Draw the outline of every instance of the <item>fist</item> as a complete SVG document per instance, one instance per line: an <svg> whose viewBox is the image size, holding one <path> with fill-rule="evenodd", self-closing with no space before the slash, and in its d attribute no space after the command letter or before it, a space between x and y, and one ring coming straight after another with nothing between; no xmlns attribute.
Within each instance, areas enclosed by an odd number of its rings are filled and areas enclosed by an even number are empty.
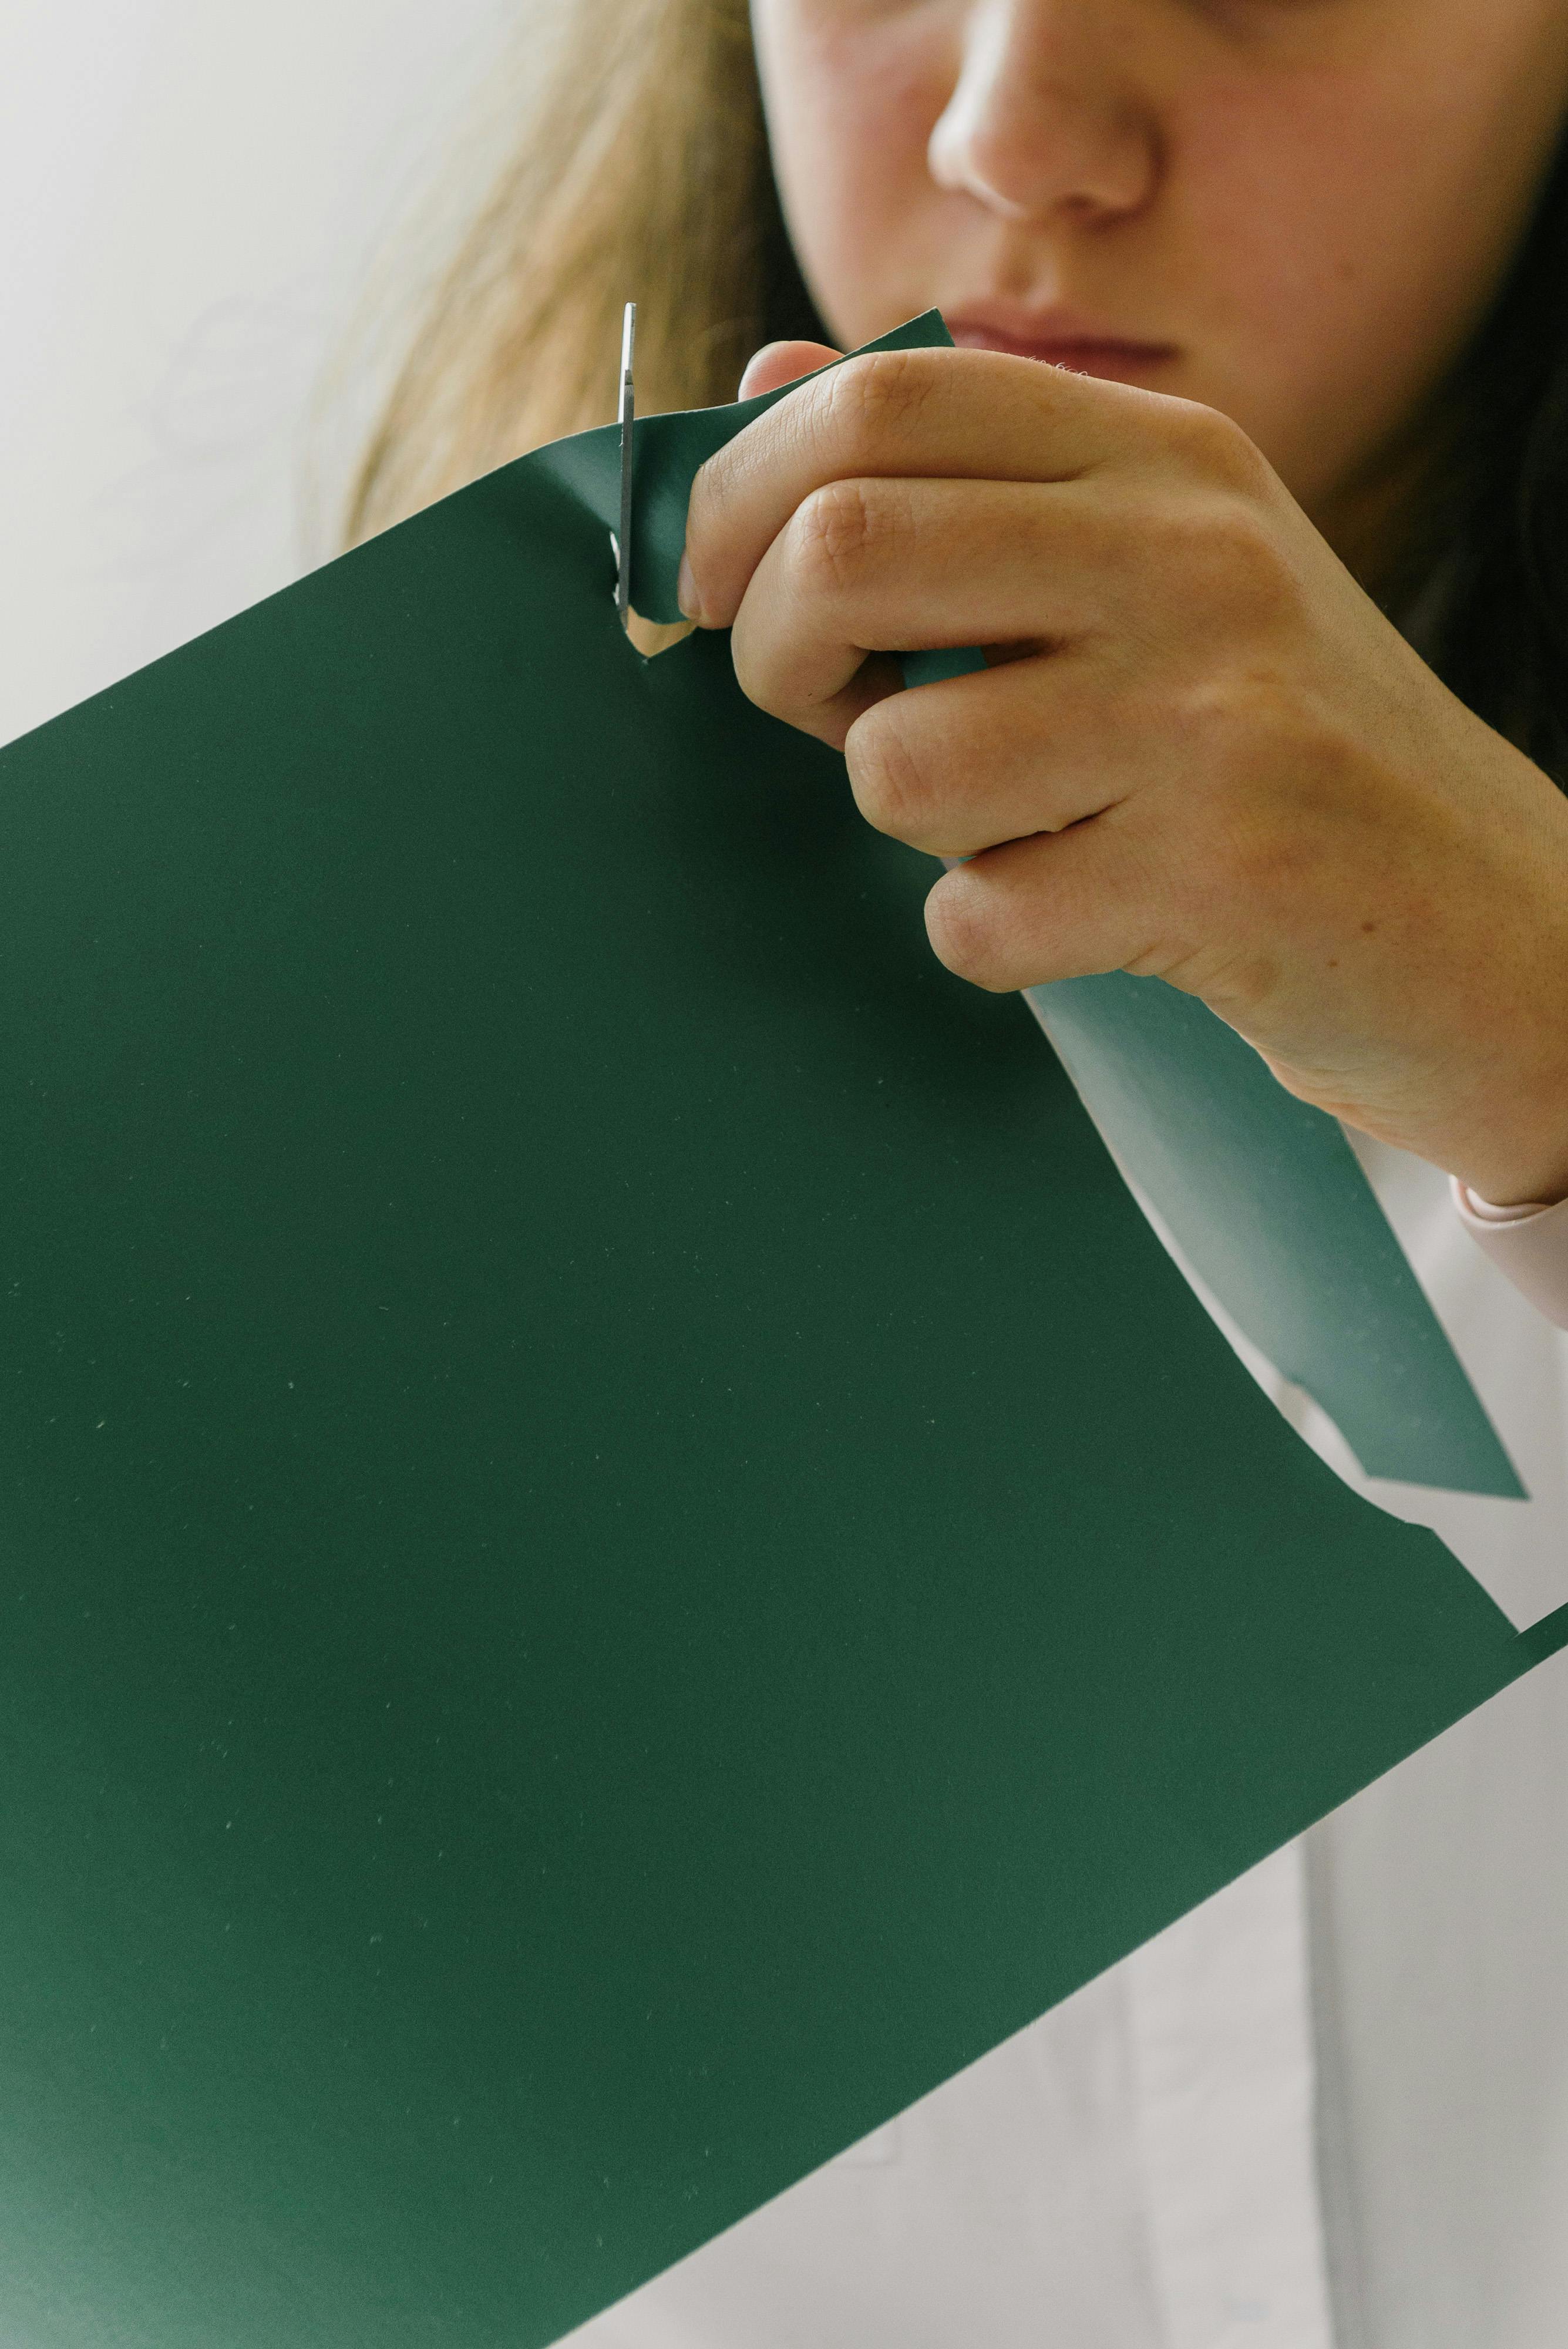
<svg viewBox="0 0 1568 2349"><path fill-rule="evenodd" d="M1497 1203L1568 1195L1568 803L1547 777L1452 696L1364 593L1241 429L1205 407L1011 357L965 349L861 356L810 378L743 431L699 473L690 509L682 601L701 626L730 628L740 685L763 709L843 750L857 806L877 829L958 864L932 887L926 915L935 953L961 978L997 991L1117 968L1194 992L1251 1042L1288 1089L1362 1129L1428 1157ZM983 647L985 670L904 690L897 653ZM797 346L782 355L785 376L834 355Z"/></svg>

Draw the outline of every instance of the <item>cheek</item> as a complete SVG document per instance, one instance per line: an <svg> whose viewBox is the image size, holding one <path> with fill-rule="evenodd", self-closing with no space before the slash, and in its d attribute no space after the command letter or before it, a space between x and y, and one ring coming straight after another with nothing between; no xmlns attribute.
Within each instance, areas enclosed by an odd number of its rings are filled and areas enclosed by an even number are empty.
<svg viewBox="0 0 1568 2349"><path fill-rule="evenodd" d="M1196 345L1210 381L1193 391L1235 417L1310 510L1387 440L1457 358L1489 304L1522 227L1556 130L1556 93L1534 98L1529 120L1510 76L1459 72L1362 79L1354 88L1299 79L1262 108L1257 92L1210 93L1191 122L1176 182L1179 242L1204 259L1192 282L1204 287Z"/></svg>
<svg viewBox="0 0 1568 2349"><path fill-rule="evenodd" d="M832 0L753 0L753 24L774 165L793 241L826 323L846 341L859 342L894 321L883 316L890 258L915 240L935 195L927 167L927 141L951 89L951 69L929 22L912 22L909 13L848 9Z"/></svg>
<svg viewBox="0 0 1568 2349"><path fill-rule="evenodd" d="M1233 140L1224 140L1222 121L1212 116L1203 126L1214 155L1190 154L1185 185L1175 193L1176 236L1198 263L1188 282L1196 296L1192 347L1197 365L1210 379L1196 394L1226 410L1255 440L1297 497L1310 505L1382 439L1409 406L1423 370L1420 352L1435 334L1424 255L1410 253L1407 222L1411 181L1383 140L1361 160L1344 138L1318 139L1298 112L1272 126L1254 110Z"/></svg>

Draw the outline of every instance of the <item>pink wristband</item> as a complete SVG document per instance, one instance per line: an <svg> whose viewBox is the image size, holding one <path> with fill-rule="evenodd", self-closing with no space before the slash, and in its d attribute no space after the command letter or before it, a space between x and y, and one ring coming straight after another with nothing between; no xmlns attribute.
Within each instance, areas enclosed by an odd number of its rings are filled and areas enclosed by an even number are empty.
<svg viewBox="0 0 1568 2349"><path fill-rule="evenodd" d="M1459 1217L1474 1240L1534 1308L1556 1326L1568 1330L1568 1200L1551 1206L1527 1204L1501 1207L1479 1199L1454 1177L1451 1188Z"/></svg>

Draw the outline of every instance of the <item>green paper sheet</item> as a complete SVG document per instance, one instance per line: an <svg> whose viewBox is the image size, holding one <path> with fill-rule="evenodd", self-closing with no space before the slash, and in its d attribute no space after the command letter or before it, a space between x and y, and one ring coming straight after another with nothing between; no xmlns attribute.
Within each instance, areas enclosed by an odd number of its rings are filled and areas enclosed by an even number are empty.
<svg viewBox="0 0 1568 2349"><path fill-rule="evenodd" d="M541 457L506 468L39 730L0 756L0 2335L52 2349L536 2349L677 2259L1016 2030L1568 1639L1563 1618L1521 1638L1438 1541L1358 1500L1298 1442L1238 1364L1147 1228L1021 1002L980 995L934 964L919 917L930 867L858 822L836 760L747 706L714 638L643 664L616 627L607 536Z"/></svg>
<svg viewBox="0 0 1568 2349"><path fill-rule="evenodd" d="M1367 1475L1424 1485L1522 1498L1525 1491L1336 1121L1285 1092L1258 1054L1197 999L1157 981L1115 973L1030 989L1027 999L1120 1164L1155 1205L1193 1268L1276 1368L1311 1394L1340 1428Z"/></svg>
<svg viewBox="0 0 1568 2349"><path fill-rule="evenodd" d="M1335 1121L1281 1089L1253 1049L1199 1002L1162 984L1113 973L1029 990L1029 999L1100 1130L1216 1298L1254 1343L1331 1415L1367 1474L1415 1485L1524 1498L1520 1479ZM691 481L703 461L786 392L784 388L731 407L646 419L636 428L633 606L659 622L680 619L676 585ZM610 528L619 518L619 429L608 428L557 444L536 459ZM907 684L932 684L983 665L973 650L942 650L905 656ZM944 322L933 310L866 347L885 350L951 346Z"/></svg>

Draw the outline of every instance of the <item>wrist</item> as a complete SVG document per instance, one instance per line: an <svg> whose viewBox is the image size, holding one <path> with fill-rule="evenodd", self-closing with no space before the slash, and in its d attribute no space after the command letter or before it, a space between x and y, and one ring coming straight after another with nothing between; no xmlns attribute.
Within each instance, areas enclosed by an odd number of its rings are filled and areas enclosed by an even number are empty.
<svg viewBox="0 0 1568 2349"><path fill-rule="evenodd" d="M1499 843L1509 847L1492 890L1477 892L1472 903L1480 921L1485 949L1473 955L1452 1010L1455 1040L1465 1035L1464 1061L1470 1070L1470 1112L1449 1169L1479 1200L1500 1208L1557 1206L1568 1198L1568 801L1541 771L1531 768L1532 791L1497 811Z"/></svg>
<svg viewBox="0 0 1568 2349"><path fill-rule="evenodd" d="M1550 1207L1568 1200L1568 1081L1554 1097L1563 1107L1558 1120L1545 1133L1532 1131L1531 1122L1501 1120L1458 1154L1449 1171L1479 1204L1501 1210Z"/></svg>
<svg viewBox="0 0 1568 2349"><path fill-rule="evenodd" d="M1488 1208L1521 1214L1551 1207L1568 1202L1568 1171L1562 1171L1539 1181L1506 1180L1485 1189L1479 1184L1456 1175L1474 1207L1483 1214Z"/></svg>

